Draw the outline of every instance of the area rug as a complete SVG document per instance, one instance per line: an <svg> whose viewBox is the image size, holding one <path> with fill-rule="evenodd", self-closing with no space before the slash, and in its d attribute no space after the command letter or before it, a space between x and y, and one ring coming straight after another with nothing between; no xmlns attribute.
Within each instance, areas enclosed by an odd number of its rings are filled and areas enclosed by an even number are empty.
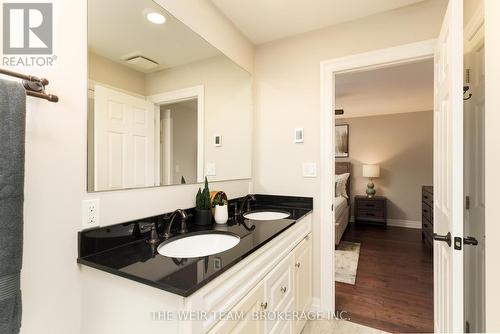
<svg viewBox="0 0 500 334"><path fill-rule="evenodd" d="M352 242L341 241L336 250L335 251L335 281L355 285L356 278L359 258L360 248L361 244Z"/></svg>

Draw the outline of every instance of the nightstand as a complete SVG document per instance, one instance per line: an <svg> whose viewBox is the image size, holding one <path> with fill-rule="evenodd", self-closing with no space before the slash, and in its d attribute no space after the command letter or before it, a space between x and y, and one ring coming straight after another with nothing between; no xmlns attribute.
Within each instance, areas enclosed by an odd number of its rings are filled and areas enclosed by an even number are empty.
<svg viewBox="0 0 500 334"><path fill-rule="evenodd" d="M356 195L355 198L355 222L371 223L386 226L387 224L387 201L386 197L382 196L375 196L370 198L365 195Z"/></svg>

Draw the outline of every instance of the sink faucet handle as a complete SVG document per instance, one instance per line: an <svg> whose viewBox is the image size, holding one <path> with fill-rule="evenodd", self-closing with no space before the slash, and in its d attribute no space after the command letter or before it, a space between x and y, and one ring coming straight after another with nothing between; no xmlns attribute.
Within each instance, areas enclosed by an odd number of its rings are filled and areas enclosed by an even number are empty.
<svg viewBox="0 0 500 334"><path fill-rule="evenodd" d="M233 207L233 209L234 215L238 215L238 202L236 201L232 203L229 205Z"/></svg>
<svg viewBox="0 0 500 334"><path fill-rule="evenodd" d="M149 244L155 244L159 242L159 236L157 230L156 223L151 223L147 225L145 225L146 228L150 228L150 237L145 241Z"/></svg>

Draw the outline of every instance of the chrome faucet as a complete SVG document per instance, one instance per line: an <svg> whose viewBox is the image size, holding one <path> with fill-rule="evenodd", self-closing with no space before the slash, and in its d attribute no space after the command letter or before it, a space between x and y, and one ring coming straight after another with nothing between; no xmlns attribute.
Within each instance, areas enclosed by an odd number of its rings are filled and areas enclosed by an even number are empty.
<svg viewBox="0 0 500 334"><path fill-rule="evenodd" d="M249 206L249 201L256 201L255 195L249 194L245 196L241 202L239 209L237 208L236 207L235 214L237 216L242 216L245 210L245 203L247 206L246 211L248 211L250 207Z"/></svg>
<svg viewBox="0 0 500 334"><path fill-rule="evenodd" d="M168 226L163 236L167 239L173 236L171 232L171 228L175 219L176 215L180 215L181 219L181 227L179 231L182 235L183 234L187 233L187 227L186 223L188 218L188 216L185 211L181 209L177 209L177 210L173 212L170 216L166 216L162 219L166 220L170 219Z"/></svg>

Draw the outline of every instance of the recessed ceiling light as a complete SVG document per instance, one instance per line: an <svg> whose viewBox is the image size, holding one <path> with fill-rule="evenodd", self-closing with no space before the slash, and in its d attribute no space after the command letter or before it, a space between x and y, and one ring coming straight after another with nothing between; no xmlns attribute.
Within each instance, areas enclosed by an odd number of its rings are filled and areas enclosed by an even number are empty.
<svg viewBox="0 0 500 334"><path fill-rule="evenodd" d="M155 12L151 12L147 14L146 17L149 21L155 24L161 24L165 23L166 19L162 14Z"/></svg>

